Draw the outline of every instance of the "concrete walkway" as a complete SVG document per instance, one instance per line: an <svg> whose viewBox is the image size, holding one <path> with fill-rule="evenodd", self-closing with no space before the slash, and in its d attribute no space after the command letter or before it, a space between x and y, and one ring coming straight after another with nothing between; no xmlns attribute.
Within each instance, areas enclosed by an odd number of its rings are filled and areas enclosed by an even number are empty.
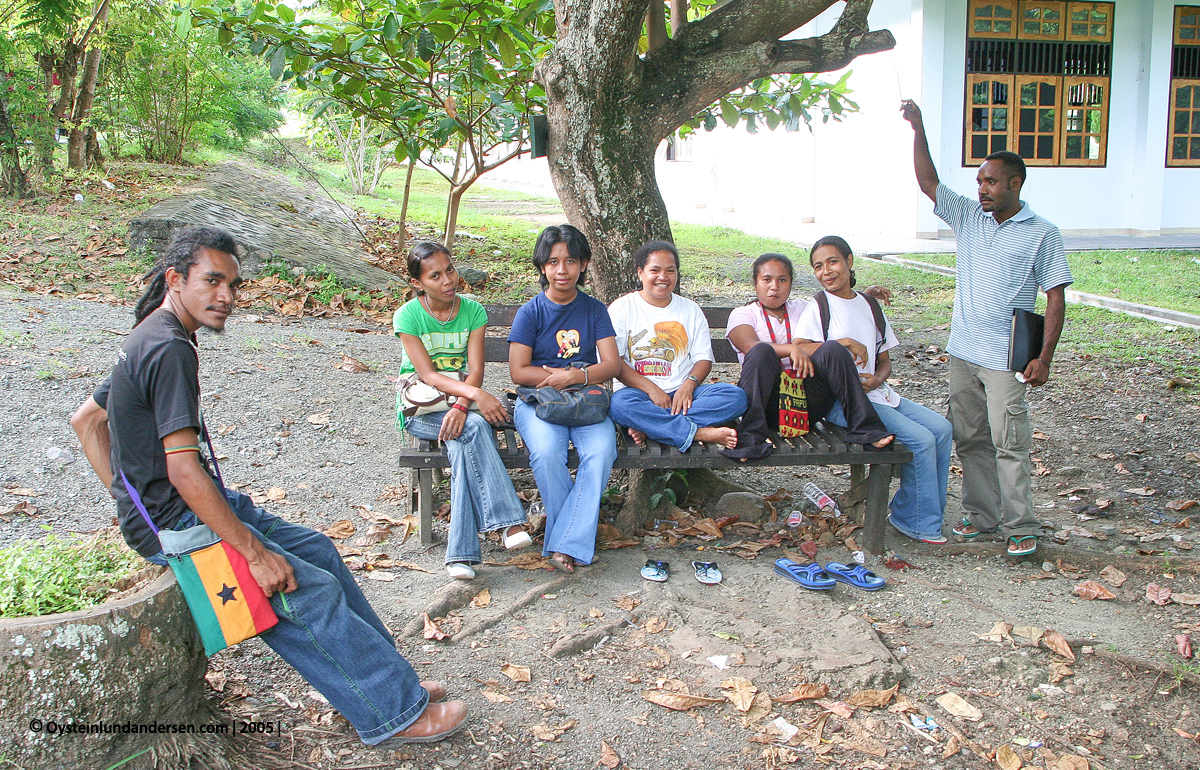
<svg viewBox="0 0 1200 770"><path fill-rule="evenodd" d="M1067 252L1107 250L1200 250L1200 233L1178 233L1156 236L1112 235L1063 235L1064 245ZM904 254L909 253L950 253L956 251L956 241L952 236L935 239L905 238L876 233L861 233L847 232L842 234L850 243L855 244L855 251L868 256ZM825 234L823 229L816 225L802 225L799 230L813 229L811 241ZM808 239L809 233L805 232L802 240ZM823 230L819 235L816 230Z"/></svg>

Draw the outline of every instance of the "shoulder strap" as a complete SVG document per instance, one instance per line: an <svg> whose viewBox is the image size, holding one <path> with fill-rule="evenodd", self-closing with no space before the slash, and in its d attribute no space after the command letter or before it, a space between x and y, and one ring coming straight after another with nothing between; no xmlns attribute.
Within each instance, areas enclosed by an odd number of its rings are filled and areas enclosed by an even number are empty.
<svg viewBox="0 0 1200 770"><path fill-rule="evenodd" d="M823 342L828 340L830 321L830 309L827 296L823 290L818 292L814 297L819 309Z"/></svg>
<svg viewBox="0 0 1200 770"><path fill-rule="evenodd" d="M877 356L886 339L886 333L887 323L881 307L876 299L872 296L860 292L860 295L864 297L871 309L872 313L878 333L879 339L876 345Z"/></svg>

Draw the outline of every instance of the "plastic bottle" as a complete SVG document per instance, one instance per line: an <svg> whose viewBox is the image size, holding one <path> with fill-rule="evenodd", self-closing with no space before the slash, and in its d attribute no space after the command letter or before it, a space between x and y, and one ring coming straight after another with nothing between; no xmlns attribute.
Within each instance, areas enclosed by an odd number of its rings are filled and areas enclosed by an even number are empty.
<svg viewBox="0 0 1200 770"><path fill-rule="evenodd" d="M817 508L823 512L828 512L836 510L836 504L833 499L813 483L809 481L804 488L804 493L808 500L812 502Z"/></svg>

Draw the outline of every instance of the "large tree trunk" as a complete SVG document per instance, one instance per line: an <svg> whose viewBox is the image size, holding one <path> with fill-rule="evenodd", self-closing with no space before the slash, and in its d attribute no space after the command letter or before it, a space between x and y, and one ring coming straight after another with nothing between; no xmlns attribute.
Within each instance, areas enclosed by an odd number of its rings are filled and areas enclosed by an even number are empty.
<svg viewBox="0 0 1200 770"><path fill-rule="evenodd" d="M399 219L399 227L397 237L399 250L403 251L405 247L407 238L406 229L406 221L411 189L411 185L415 163L414 158L409 158L406 172L401 211Z"/></svg>
<svg viewBox="0 0 1200 770"><path fill-rule="evenodd" d="M0 97L0 186L6 196L21 198L28 197L32 191L26 172L22 167L18 144L8 111L6 100ZM0 83L6 79L0 74Z"/></svg>
<svg viewBox="0 0 1200 770"><path fill-rule="evenodd" d="M94 104L101 56L99 47L93 47L87 51L84 59L83 74L73 109L68 145L68 169L86 169L88 165L88 127L87 122Z"/></svg>

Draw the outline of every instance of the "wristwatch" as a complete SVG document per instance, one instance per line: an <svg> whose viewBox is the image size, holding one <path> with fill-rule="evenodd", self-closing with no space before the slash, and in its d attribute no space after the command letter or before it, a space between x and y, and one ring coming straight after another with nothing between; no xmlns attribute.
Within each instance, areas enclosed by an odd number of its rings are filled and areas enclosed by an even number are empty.
<svg viewBox="0 0 1200 770"><path fill-rule="evenodd" d="M692 374L688 374L685 378L685 379L693 381L695 384L700 385L700 381L693 375Z"/></svg>

